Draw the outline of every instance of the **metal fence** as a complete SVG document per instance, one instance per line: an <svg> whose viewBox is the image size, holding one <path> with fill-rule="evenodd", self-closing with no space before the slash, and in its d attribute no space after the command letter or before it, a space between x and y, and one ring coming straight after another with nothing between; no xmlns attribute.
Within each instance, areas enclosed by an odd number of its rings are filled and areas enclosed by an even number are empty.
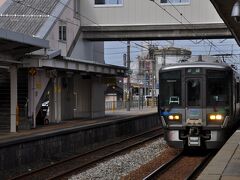
<svg viewBox="0 0 240 180"><path fill-rule="evenodd" d="M106 101L105 104L105 110L119 110L127 108L128 102L124 101ZM155 100L153 101L150 99L142 101L134 100L130 102L130 107L132 108L145 107L149 107L153 105L155 108L157 105L157 101Z"/></svg>

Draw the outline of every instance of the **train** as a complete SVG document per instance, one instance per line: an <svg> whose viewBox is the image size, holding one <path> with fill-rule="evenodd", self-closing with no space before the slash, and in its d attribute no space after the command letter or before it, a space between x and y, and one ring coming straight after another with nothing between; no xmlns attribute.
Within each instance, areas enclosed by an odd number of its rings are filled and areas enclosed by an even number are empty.
<svg viewBox="0 0 240 180"><path fill-rule="evenodd" d="M197 148L216 149L220 148L239 125L240 105L240 76L236 69L232 66L218 59L204 58L200 57L195 61L189 61L168 65L162 66L159 71L159 88L158 109L164 131L164 138L169 146L171 147L183 149L190 148Z"/></svg>

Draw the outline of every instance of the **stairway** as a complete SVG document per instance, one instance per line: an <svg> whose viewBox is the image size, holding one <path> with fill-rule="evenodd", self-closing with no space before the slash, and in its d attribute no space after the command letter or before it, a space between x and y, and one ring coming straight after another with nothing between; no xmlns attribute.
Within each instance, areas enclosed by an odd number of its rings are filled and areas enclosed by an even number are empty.
<svg viewBox="0 0 240 180"><path fill-rule="evenodd" d="M28 94L28 69L18 69L18 104L20 116L20 121L23 118L27 118L27 109L26 109L27 107L25 106L27 102Z"/></svg>
<svg viewBox="0 0 240 180"><path fill-rule="evenodd" d="M5 131L9 132L10 130L10 74L7 69L0 69L0 132L5 132Z"/></svg>
<svg viewBox="0 0 240 180"><path fill-rule="evenodd" d="M10 74L8 70L6 69L0 69L0 132L9 132L10 130L10 81ZM19 110L20 120L25 117L26 117L26 109L25 105L27 101L28 93L28 73L27 69L18 69L18 104Z"/></svg>

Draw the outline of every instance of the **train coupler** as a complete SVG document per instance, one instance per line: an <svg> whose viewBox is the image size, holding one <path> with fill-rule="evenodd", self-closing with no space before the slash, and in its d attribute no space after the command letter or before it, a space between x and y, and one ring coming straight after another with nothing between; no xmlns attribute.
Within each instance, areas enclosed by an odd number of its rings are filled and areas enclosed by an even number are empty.
<svg viewBox="0 0 240 180"><path fill-rule="evenodd" d="M201 146L201 140L199 136L189 136L188 139L188 146Z"/></svg>
<svg viewBox="0 0 240 180"><path fill-rule="evenodd" d="M198 128L192 127L194 128L190 128L189 131L188 142L188 146L201 146L201 138L199 134L201 134L198 132L200 132Z"/></svg>

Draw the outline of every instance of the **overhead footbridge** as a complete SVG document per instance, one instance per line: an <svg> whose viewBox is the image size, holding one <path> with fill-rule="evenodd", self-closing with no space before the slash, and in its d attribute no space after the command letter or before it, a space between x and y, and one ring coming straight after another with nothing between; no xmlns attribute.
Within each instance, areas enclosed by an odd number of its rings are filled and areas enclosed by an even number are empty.
<svg viewBox="0 0 240 180"><path fill-rule="evenodd" d="M221 38L232 38L231 30L230 32L227 27L220 17L212 4L209 0L196 0L192 1L188 0L182 1L169 1L157 0L153 1L147 0L132 0L118 1L113 3L109 2L100 2L96 0L94 1L81 1L80 7L81 17L81 31L85 40L119 40L117 41L125 40L155 40L176 39Z"/></svg>

